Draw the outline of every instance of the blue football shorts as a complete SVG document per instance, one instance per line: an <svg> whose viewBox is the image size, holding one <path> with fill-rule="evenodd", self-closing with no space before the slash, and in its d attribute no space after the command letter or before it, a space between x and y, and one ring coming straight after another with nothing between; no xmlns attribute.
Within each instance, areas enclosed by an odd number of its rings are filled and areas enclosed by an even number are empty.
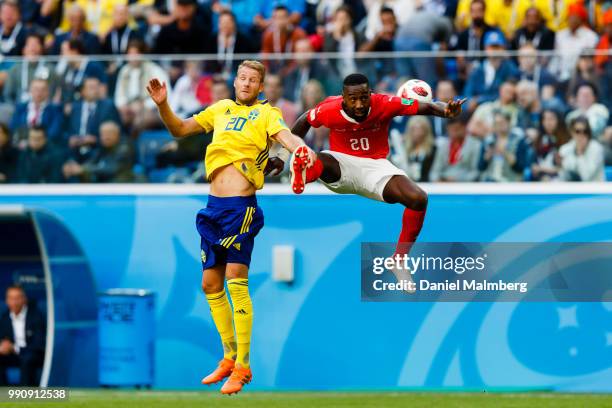
<svg viewBox="0 0 612 408"><path fill-rule="evenodd" d="M232 197L217 197L210 195L208 199L207 206L199 211L196 218L196 226L201 238L201 257L203 269L207 269L219 264L238 263L249 266L254 245L254 239L264 225L263 211L258 207L255 195L244 197L240 196Z"/></svg>

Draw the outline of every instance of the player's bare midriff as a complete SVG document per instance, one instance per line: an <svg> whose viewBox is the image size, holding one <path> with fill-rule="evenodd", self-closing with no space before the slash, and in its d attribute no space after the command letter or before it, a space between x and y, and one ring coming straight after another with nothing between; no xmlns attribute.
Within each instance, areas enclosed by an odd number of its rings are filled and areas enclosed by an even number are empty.
<svg viewBox="0 0 612 408"><path fill-rule="evenodd" d="M256 190L254 186L235 168L233 164L229 164L218 169L212 174L210 194L217 197L250 196L255 194Z"/></svg>

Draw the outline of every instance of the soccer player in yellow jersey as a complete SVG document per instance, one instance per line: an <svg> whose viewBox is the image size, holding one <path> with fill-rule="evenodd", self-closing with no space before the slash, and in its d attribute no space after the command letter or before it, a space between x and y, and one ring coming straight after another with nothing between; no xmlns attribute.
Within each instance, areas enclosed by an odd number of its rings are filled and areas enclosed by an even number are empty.
<svg viewBox="0 0 612 408"><path fill-rule="evenodd" d="M221 100L190 118L183 120L176 116L168 104L166 85L155 79L150 80L147 90L157 105L161 118L174 137L180 138L199 133L214 130L212 143L208 146L205 157L206 174L211 185L207 206L197 213L196 225L201 237L201 256L203 267L202 287L206 295L214 321L222 341L224 356L216 369L202 380L202 384L212 384L229 377L221 389L224 394L238 393L252 378L249 356L253 316L252 305L248 289L248 271L255 237L264 224L263 214L255 199L255 192L263 187L265 170L272 141L278 142L291 152L304 143L302 139L292 134L285 123L280 110L257 98L263 87L266 68L258 61L243 61L238 68L234 84L236 100ZM233 315L225 290L224 279L233 303ZM309 150L310 163L314 162L315 154Z"/></svg>

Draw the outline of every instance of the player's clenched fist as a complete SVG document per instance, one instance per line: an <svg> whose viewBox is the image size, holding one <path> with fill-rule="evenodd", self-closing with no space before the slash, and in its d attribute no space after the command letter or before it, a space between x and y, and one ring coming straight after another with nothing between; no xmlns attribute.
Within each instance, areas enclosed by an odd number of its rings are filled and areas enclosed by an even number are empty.
<svg viewBox="0 0 612 408"><path fill-rule="evenodd" d="M153 101L158 105L160 105L165 102L166 102L167 98L167 90L166 83L161 82L156 78L154 78L149 81L147 88L148 92Z"/></svg>
<svg viewBox="0 0 612 408"><path fill-rule="evenodd" d="M264 175L276 176L282 172L284 168L284 161L278 157L269 157L268 161L264 170Z"/></svg>

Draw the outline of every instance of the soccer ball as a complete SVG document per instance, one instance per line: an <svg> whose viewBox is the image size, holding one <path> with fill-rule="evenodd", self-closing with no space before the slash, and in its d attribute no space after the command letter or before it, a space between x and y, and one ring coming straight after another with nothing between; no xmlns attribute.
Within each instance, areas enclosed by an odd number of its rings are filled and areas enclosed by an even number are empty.
<svg viewBox="0 0 612 408"><path fill-rule="evenodd" d="M417 79L412 79L407 81L399 88L397 92L397 96L404 98L413 99L418 101L431 102L433 98L432 90L430 86L427 82Z"/></svg>

